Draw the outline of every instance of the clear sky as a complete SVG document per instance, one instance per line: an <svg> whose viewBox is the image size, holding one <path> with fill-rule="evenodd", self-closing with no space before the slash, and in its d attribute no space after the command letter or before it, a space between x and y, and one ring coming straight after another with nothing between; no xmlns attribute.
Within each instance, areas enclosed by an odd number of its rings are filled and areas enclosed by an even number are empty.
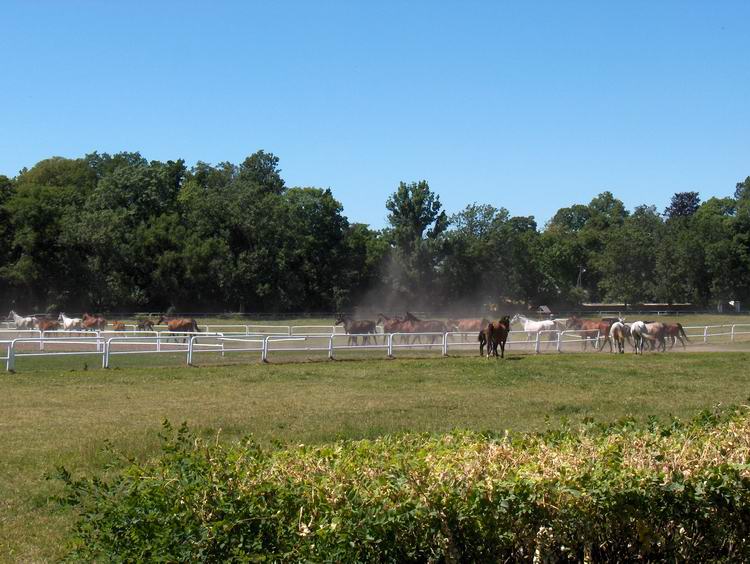
<svg viewBox="0 0 750 564"><path fill-rule="evenodd" d="M382 227L386 220L385 200L401 181L427 179L450 213L474 201L507 207L514 215L534 215L542 225L560 206L587 202L597 193L610 189L630 207L646 202L663 209L674 191L698 190L703 198L732 194L736 182L750 175L750 1L542 2L323 2L111 2L3 0L0 4L0 173L13 176L22 168L50 156L78 157L92 151L139 151L148 159L238 163L258 148L277 154L287 185L330 187L351 220Z"/></svg>

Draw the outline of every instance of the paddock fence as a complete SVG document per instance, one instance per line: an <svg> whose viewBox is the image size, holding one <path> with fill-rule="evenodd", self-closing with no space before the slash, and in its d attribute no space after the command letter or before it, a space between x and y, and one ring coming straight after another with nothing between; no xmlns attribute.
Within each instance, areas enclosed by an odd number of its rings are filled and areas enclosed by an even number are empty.
<svg viewBox="0 0 750 564"><path fill-rule="evenodd" d="M212 331L189 333L170 332L157 327L152 331L137 331L133 330L71 331L59 330L42 332L38 330L0 329L0 361L4 361L8 371L15 371L18 359L29 357L95 356L100 358L102 367L109 368L114 358L125 355L184 354L186 364L191 366L198 355L212 354L222 356L248 354L266 363L273 357L292 361L297 353L319 353L331 360L344 353L380 353L388 359L407 353L451 355L478 351L477 332L345 334L339 326L260 326L229 324L209 326ZM527 333L521 330L511 330L506 343L506 350L531 353L600 351L604 348L606 336L578 330L555 330ZM684 326L689 346L715 344L750 343L750 324Z"/></svg>

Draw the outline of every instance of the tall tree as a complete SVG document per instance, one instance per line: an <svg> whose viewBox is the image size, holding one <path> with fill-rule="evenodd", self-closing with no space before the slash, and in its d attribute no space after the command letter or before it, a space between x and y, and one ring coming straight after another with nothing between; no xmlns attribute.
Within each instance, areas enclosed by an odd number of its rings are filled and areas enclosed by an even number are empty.
<svg viewBox="0 0 750 564"><path fill-rule="evenodd" d="M670 219L690 217L698 210L700 203L700 198L698 192L678 192L673 195L670 204L664 211L664 216Z"/></svg>

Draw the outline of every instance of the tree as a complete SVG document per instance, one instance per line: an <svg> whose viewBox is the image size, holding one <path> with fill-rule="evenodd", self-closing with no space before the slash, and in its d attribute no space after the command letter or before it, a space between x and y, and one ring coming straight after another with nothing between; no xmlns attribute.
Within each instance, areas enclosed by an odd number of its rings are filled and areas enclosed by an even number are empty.
<svg viewBox="0 0 750 564"><path fill-rule="evenodd" d="M421 300L424 304L432 297L436 284L436 267L441 258L441 237L448 225L448 220L437 195L431 191L427 181L407 183L401 182L397 190L387 200L386 207L389 211L388 220L391 226L390 236L393 242L394 248L390 257L389 280L394 292L411 303Z"/></svg>
<svg viewBox="0 0 750 564"><path fill-rule="evenodd" d="M698 192L678 192L673 195L670 204L665 210L663 215L669 219L691 217L698 210L700 203L700 198Z"/></svg>
<svg viewBox="0 0 750 564"><path fill-rule="evenodd" d="M252 184L263 191L277 194L281 194L284 189L284 182L280 175L280 171L278 168L279 159L271 153L267 153L261 150L246 158L239 167L239 176L240 180Z"/></svg>

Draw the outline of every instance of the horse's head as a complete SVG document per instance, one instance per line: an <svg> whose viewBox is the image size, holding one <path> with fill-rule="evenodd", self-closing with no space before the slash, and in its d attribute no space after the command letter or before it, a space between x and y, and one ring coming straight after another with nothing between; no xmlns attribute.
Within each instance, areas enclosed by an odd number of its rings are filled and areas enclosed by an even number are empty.
<svg viewBox="0 0 750 564"><path fill-rule="evenodd" d="M347 322L348 316L340 313L341 314L337 314L334 325L338 325Z"/></svg>
<svg viewBox="0 0 750 564"><path fill-rule="evenodd" d="M164 315L160 315L159 319L156 322L157 325L163 324L164 323L168 321Z"/></svg>
<svg viewBox="0 0 750 564"><path fill-rule="evenodd" d="M60 312L58 317L58 321L64 321L65 315L63 312Z"/></svg>
<svg viewBox="0 0 750 564"><path fill-rule="evenodd" d="M411 313L407 311L405 316L404 319L408 321L417 322L418 322L422 321Z"/></svg>
<svg viewBox="0 0 750 564"><path fill-rule="evenodd" d="M452 319L448 319L446 322L447 327L452 331L458 331L459 327L459 323L458 320Z"/></svg>
<svg viewBox="0 0 750 564"><path fill-rule="evenodd" d="M578 329L581 325L581 319L574 315L571 315L569 319L567 320L566 324L566 328L569 329L573 328Z"/></svg>
<svg viewBox="0 0 750 564"><path fill-rule="evenodd" d="M510 321L511 325L513 323L515 323L520 320L520 316L519 314L515 314Z"/></svg>
<svg viewBox="0 0 750 564"><path fill-rule="evenodd" d="M11 320L15 318L16 313L12 310L11 310L7 317L7 320Z"/></svg>

